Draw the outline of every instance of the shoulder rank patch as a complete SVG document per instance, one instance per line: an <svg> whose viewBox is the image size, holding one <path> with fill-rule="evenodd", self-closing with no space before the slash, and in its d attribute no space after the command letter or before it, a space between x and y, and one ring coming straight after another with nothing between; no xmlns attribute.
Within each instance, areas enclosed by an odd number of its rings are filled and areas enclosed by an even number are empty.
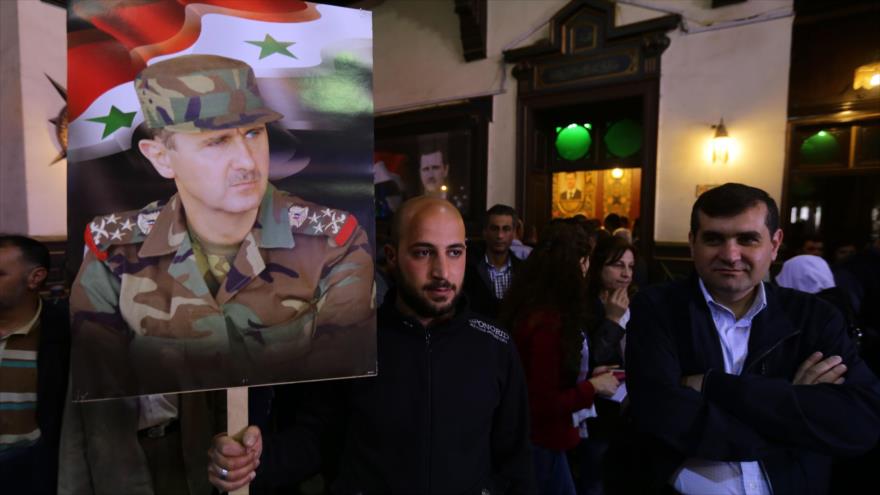
<svg viewBox="0 0 880 495"><path fill-rule="evenodd" d="M288 211L290 221L295 233L319 236L323 235L329 237L330 242L338 246L345 244L356 230L358 223L354 215L344 211L320 206L313 205L309 206L291 206Z"/></svg>
<svg viewBox="0 0 880 495"><path fill-rule="evenodd" d="M102 250L95 241L95 234L102 234L99 232L95 232L96 228L94 225L95 221L85 227L84 240L85 244L98 260L105 261L108 256L106 250Z"/></svg>
<svg viewBox="0 0 880 495"><path fill-rule="evenodd" d="M288 215L290 224L294 227L301 227L302 225L308 218L309 206L300 206L294 205L289 207L288 211Z"/></svg>
<svg viewBox="0 0 880 495"><path fill-rule="evenodd" d="M97 216L86 226L84 237L85 243L98 259L104 261L107 257L107 251L111 245L127 244L141 242L151 230L161 210L159 203L154 202L142 209Z"/></svg>
<svg viewBox="0 0 880 495"><path fill-rule="evenodd" d="M151 231L155 222L159 215L160 210L153 211L143 211L138 214L137 219L137 225L140 230L144 235L148 235Z"/></svg>
<svg viewBox="0 0 880 495"><path fill-rule="evenodd" d="M471 327L490 336L495 339L505 344L509 342L510 335L503 330L482 320L472 318L468 320Z"/></svg>

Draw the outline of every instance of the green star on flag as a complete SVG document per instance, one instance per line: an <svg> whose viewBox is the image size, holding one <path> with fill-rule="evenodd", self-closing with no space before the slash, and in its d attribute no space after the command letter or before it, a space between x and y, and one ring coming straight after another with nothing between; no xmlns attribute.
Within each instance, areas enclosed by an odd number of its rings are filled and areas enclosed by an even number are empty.
<svg viewBox="0 0 880 495"><path fill-rule="evenodd" d="M137 112L132 112L128 113L120 111L116 106L111 106L109 114L101 117L86 119L91 122L103 123L105 126L102 138L103 139L117 130L123 127L130 127Z"/></svg>
<svg viewBox="0 0 880 495"><path fill-rule="evenodd" d="M286 48L296 43L294 42L285 42L276 40L267 33L263 41L245 41L248 43L257 46L261 48L259 59L262 59L276 53L296 59L298 58Z"/></svg>

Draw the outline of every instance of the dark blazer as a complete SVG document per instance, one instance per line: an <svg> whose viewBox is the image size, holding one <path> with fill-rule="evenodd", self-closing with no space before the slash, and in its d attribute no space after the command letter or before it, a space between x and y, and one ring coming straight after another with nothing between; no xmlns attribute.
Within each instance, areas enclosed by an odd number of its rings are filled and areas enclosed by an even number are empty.
<svg viewBox="0 0 880 495"><path fill-rule="evenodd" d="M495 297L494 285L490 277L488 269L485 263L485 256L486 252L484 243L468 244L466 270L464 284L464 292L467 296L471 310L493 319L497 318L502 300ZM511 260L514 278L519 270L523 262L510 250L508 254Z"/></svg>
<svg viewBox="0 0 880 495"><path fill-rule="evenodd" d="M40 339L37 357L37 420L41 433L40 438L35 445L17 452L9 453L0 460L0 480L4 493L27 494L55 494L58 466L58 451L62 416L67 384L70 346L69 315L66 301L52 301L44 300L40 317Z"/></svg>
<svg viewBox="0 0 880 495"><path fill-rule="evenodd" d="M725 373L720 342L708 307L698 285L696 277L644 290L633 300L627 334L627 382L634 423L645 458L638 477L651 485L635 489L640 493L668 491L668 479L687 457L724 461L759 461L775 494L818 494L827 492L831 456L853 456L868 451L880 440L880 380L866 367L849 338L841 314L829 304L809 294L765 284L768 305L752 321L748 355L741 376ZM794 386L791 382L800 364L816 350L827 356L840 355L847 366L846 383L839 385ZM702 393L680 385L682 375L705 374Z"/></svg>

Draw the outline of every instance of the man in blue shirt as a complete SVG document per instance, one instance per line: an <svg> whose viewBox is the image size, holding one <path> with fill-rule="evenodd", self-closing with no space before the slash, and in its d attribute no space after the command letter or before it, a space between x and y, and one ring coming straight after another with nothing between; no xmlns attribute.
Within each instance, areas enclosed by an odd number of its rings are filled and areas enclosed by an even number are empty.
<svg viewBox="0 0 880 495"><path fill-rule="evenodd" d="M500 305L506 292L510 286L521 261L510 249L514 239L517 216L516 212L511 206L496 204L486 212L483 231L484 246L469 246L470 252L464 285L464 290L468 298L471 308L477 312L492 318L497 317Z"/></svg>

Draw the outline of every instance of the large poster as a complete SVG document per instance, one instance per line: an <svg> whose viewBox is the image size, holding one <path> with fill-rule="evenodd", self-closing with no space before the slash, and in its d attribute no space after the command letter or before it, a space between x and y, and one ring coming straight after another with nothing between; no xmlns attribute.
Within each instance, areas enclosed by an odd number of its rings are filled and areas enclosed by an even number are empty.
<svg viewBox="0 0 880 495"><path fill-rule="evenodd" d="M372 30L370 12L289 0L72 0L69 5L68 43L69 125L69 253L84 255L70 264L79 268L71 290L73 395L82 400L368 375L376 373L375 312L373 285Z"/></svg>

